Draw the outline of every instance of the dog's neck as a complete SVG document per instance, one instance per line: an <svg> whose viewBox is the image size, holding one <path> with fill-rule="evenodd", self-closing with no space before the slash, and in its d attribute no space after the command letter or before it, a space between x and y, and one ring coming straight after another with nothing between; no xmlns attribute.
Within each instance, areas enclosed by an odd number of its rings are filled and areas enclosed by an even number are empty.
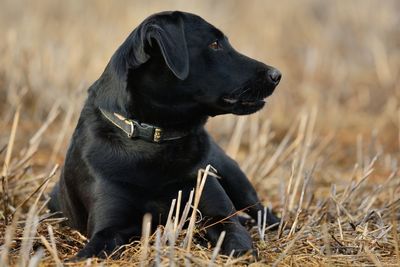
<svg viewBox="0 0 400 267"><path fill-rule="evenodd" d="M174 110L169 107L157 106L152 105L145 100L141 99L140 101L136 101L132 100L129 104L127 108L127 114L128 118L131 118L147 124L156 125L168 130L192 131L197 129L201 129L207 121L208 117L200 113L195 111L191 112L185 112Z"/></svg>
<svg viewBox="0 0 400 267"><path fill-rule="evenodd" d="M208 117L200 106L192 101L189 96L184 96L183 94L171 93L171 89L176 87L176 78L168 68L159 63L154 64L161 67L156 68L158 77L154 74L155 70L147 70L154 68L153 61L145 64L135 71L129 73L126 91L128 95L128 99L125 106L128 117L146 123L159 126L167 129L189 131L198 128L202 128L207 121Z"/></svg>

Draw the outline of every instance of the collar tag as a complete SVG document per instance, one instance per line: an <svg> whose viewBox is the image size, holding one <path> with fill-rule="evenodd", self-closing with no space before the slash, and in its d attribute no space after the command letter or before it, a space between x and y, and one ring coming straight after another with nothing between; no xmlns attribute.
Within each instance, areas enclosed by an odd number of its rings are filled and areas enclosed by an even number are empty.
<svg viewBox="0 0 400 267"><path fill-rule="evenodd" d="M159 128L155 128L154 134L153 138L154 142L160 142L161 138L161 136L162 130Z"/></svg>

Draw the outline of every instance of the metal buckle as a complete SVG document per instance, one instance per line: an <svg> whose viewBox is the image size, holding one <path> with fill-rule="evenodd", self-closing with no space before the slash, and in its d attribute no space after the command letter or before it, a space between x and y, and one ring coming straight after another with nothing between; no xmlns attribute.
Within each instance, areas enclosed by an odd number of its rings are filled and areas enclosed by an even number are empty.
<svg viewBox="0 0 400 267"><path fill-rule="evenodd" d="M162 137L162 129L145 123L140 123L133 120L126 119L124 122L130 126L130 131L126 135L130 138L138 137L139 136L148 140L152 140L154 142L160 142Z"/></svg>
<svg viewBox="0 0 400 267"><path fill-rule="evenodd" d="M132 138L133 137L135 132L135 128L134 123L130 120L128 120L124 121L130 125L130 131L131 132L127 133L128 138Z"/></svg>
<svg viewBox="0 0 400 267"><path fill-rule="evenodd" d="M161 134L162 132L160 128L155 128L154 134L153 138L154 142L160 142L161 140Z"/></svg>

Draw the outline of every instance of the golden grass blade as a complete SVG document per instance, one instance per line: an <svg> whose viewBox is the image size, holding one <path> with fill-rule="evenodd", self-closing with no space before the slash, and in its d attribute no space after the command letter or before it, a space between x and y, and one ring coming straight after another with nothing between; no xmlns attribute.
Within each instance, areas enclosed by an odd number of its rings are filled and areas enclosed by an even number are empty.
<svg viewBox="0 0 400 267"><path fill-rule="evenodd" d="M308 155L311 145L313 138L313 133L317 115L317 110L315 107L310 114L310 118L306 115L304 119L304 125L301 129L301 133L300 131L301 136L304 136L304 141L302 149L302 153L299 168L297 175L295 179L291 200L290 200L288 209L291 210L293 209L298 189L301 182L301 178L303 175L303 171L306 163L306 159ZM307 125L308 127L305 126Z"/></svg>
<svg viewBox="0 0 400 267"><path fill-rule="evenodd" d="M29 261L29 256L32 248L33 242L33 240L36 234L36 230L38 226L39 222L38 217L36 213L36 203L34 203L31 207L28 213L23 233L22 242L20 249L19 267L20 266L27 266Z"/></svg>
<svg viewBox="0 0 400 267"><path fill-rule="evenodd" d="M46 188L50 180L56 173L58 169L58 164L56 164L51 171L48 177L44 179L44 180L29 196L21 203L16 207L14 213L30 200L40 189L41 191L40 196L42 193Z"/></svg>
<svg viewBox="0 0 400 267"><path fill-rule="evenodd" d="M9 266L9 252L12 242L13 237L15 233L14 233L17 227L17 222L19 218L20 214L18 212L14 214L11 224L7 225L4 237L4 241L2 245L0 246L1 250L0 257L0 267L5 267Z"/></svg>
<svg viewBox="0 0 400 267"><path fill-rule="evenodd" d="M50 157L50 163L54 163L56 159L58 153L59 153L62 146L67 132L68 132L67 129L70 125L75 109L76 109L74 100L72 102L67 110L65 117L61 126L60 129L59 133L56 140Z"/></svg>
<svg viewBox="0 0 400 267"><path fill-rule="evenodd" d="M48 225L47 229L48 231L51 243L52 255L55 261L57 266L63 266L58 256L57 251L56 241L54 236L53 227L50 225ZM45 240L47 241L46 238Z"/></svg>
<svg viewBox="0 0 400 267"><path fill-rule="evenodd" d="M151 230L151 222L152 218L151 214L147 213L148 214L145 214L143 218L142 231L142 236L141 241L142 249L140 257L140 266L148 266L149 262L148 263L149 245L149 241Z"/></svg>
<svg viewBox="0 0 400 267"><path fill-rule="evenodd" d="M59 114L59 107L60 103L57 101L52 107L45 121L39 129L29 141L29 144L32 145L39 142L41 137L43 134L47 129L52 122L56 119Z"/></svg>
<svg viewBox="0 0 400 267"><path fill-rule="evenodd" d="M31 257L29 262L28 267L35 267L40 266L40 264L45 253L43 248L41 248L37 250L35 254Z"/></svg>
<svg viewBox="0 0 400 267"><path fill-rule="evenodd" d="M20 112L21 106L18 106L15 113L13 121L10 135L9 140L7 147L6 154L3 166L2 172L2 176L5 177L7 176L9 166L10 166L11 157L14 143L18 125L20 114Z"/></svg>
<svg viewBox="0 0 400 267"><path fill-rule="evenodd" d="M211 257L210 262L208 266L210 267L214 266L215 259L216 259L221 248L223 241L225 237L226 233L225 231L222 231L218 239L215 247Z"/></svg>
<svg viewBox="0 0 400 267"><path fill-rule="evenodd" d="M166 229L170 229L172 224L173 224L172 220L172 216L176 203L176 199L173 199L171 203L169 212L166 223L165 228ZM168 231L164 231L163 238L162 236L162 241L161 241L164 246L168 237Z"/></svg>
<svg viewBox="0 0 400 267"><path fill-rule="evenodd" d="M237 153L238 153L241 141L242 136L245 128L245 122L247 121L247 117L242 116L237 118L237 122L231 138L227 147L226 152L228 155L234 159L237 157Z"/></svg>
<svg viewBox="0 0 400 267"><path fill-rule="evenodd" d="M180 208L182 196L182 192L181 189L178 193L177 204L175 215L174 224L174 232L176 232L177 231L179 218Z"/></svg>
<svg viewBox="0 0 400 267"><path fill-rule="evenodd" d="M57 267L63 266L61 262L58 257L57 252L57 250L53 248L53 246L49 243L45 237L41 235L40 238L40 239L42 243L50 253L52 256L53 260L54 260Z"/></svg>
<svg viewBox="0 0 400 267"><path fill-rule="evenodd" d="M195 193L194 204L193 209L188 228L188 232L185 240L187 253L188 252L190 251L193 236L194 226L196 219L197 211L201 196L204 187L206 182L207 177L212 169L213 169L211 165L207 165L203 174L199 170Z"/></svg>
<svg viewBox="0 0 400 267"><path fill-rule="evenodd" d="M155 249L155 254L156 252L154 264L157 267L161 266L161 229L159 226L156 231Z"/></svg>
<svg viewBox="0 0 400 267"><path fill-rule="evenodd" d="M184 225L187 220L189 213L191 205L192 205L194 193L194 190L191 190L188 201L187 202L184 209L181 217L177 228L176 235L178 235L181 231ZM176 237L177 239L177 236Z"/></svg>
<svg viewBox="0 0 400 267"><path fill-rule="evenodd" d="M20 106L18 106L14 116L13 122L10 135L9 140L7 147L6 154L3 166L1 178L2 179L3 199L3 204L4 214L3 214L6 226L8 223L9 199L8 178L8 169L10 166L11 157L14 143L18 125L20 113Z"/></svg>

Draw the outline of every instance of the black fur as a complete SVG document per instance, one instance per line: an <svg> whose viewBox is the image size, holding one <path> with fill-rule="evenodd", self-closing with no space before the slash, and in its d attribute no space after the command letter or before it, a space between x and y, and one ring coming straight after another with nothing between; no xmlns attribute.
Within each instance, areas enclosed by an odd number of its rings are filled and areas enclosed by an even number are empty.
<svg viewBox="0 0 400 267"><path fill-rule="evenodd" d="M49 206L52 211L62 211L70 226L88 236L90 241L76 256L83 258L109 253L117 247L141 236L142 217L146 213L152 213L153 223L165 223L171 201L179 190L183 191L183 204L188 198L189 192L195 185L198 170L210 164L217 169L221 179L208 177L199 206L202 215L211 223L230 216L224 223L208 228L208 239L214 243L223 229L227 232L222 248L223 253L229 253L234 249L238 255L252 249L252 241L249 234L239 221L237 216L231 216L236 210L247 209L248 214L256 220L258 210L264 210L254 189L235 161L229 158L207 133L204 126L208 117L228 113L243 115L259 111L264 105L263 99L271 94L279 82L280 74L276 69L238 53L231 46L223 33L196 15L180 12L164 12L150 16L135 29L113 55L103 74L89 89L89 94L71 141L60 180L54 189ZM169 129L180 130L190 133L183 138L158 144L138 139L130 139L119 129L106 120L99 111L99 107L139 121ZM268 218L271 225L279 220L270 212Z"/></svg>

